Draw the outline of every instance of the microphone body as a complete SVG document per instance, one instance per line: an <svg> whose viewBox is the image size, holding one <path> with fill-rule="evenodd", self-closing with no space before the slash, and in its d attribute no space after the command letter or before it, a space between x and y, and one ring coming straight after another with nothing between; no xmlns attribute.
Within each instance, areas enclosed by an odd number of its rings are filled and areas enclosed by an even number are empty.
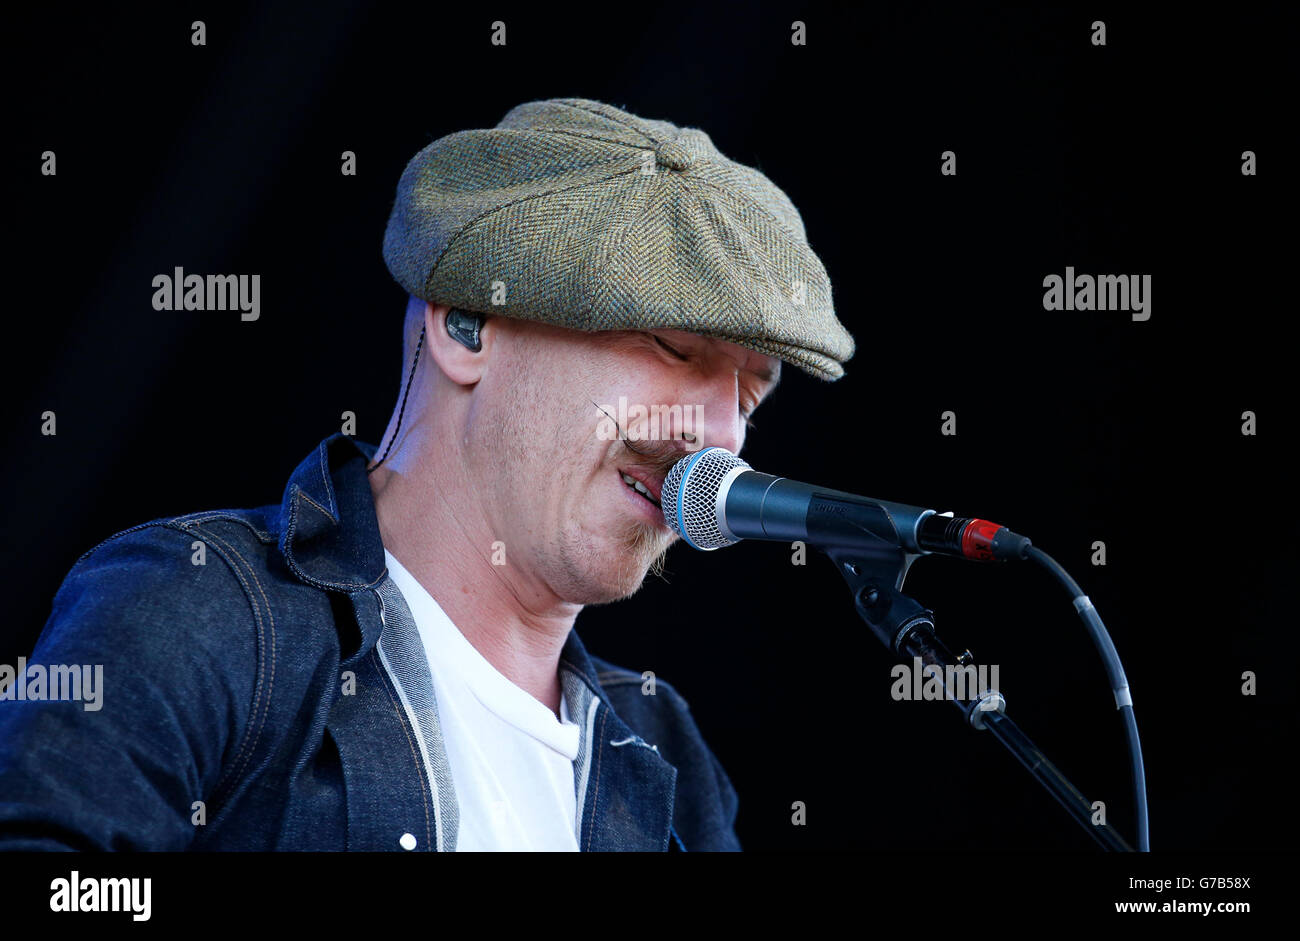
<svg viewBox="0 0 1300 941"><path fill-rule="evenodd" d="M746 462L722 448L708 448L680 460L664 482L661 500L667 524L694 547L707 550L729 545L744 538L788 542L803 541L821 548L851 548L866 552L940 553L983 561L1023 558L1030 541L990 521L941 515L930 509L866 497L755 471Z"/></svg>

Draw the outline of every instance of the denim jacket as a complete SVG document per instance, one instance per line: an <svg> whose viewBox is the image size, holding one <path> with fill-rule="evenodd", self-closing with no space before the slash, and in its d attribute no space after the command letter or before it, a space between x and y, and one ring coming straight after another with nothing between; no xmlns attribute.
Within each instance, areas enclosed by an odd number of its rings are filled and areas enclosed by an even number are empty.
<svg viewBox="0 0 1300 941"><path fill-rule="evenodd" d="M441 851L454 849L458 804L442 739L428 663L409 611L388 574L366 469L375 447L335 433L293 471L280 504L159 519L120 532L80 557L61 586L29 664L103 664L101 709L87 710L84 702L0 698L0 849ZM565 704L583 730L574 774L581 851L736 850L737 795L679 693L661 679L644 693L641 675L592 657L571 630L559 661Z"/></svg>

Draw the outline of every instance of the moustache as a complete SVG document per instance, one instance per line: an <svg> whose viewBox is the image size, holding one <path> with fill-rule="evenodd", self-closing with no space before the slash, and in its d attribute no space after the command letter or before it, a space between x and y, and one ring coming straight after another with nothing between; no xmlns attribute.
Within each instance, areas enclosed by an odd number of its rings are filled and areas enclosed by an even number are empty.
<svg viewBox="0 0 1300 941"><path fill-rule="evenodd" d="M672 442L643 442L633 443L623 438L624 449L632 455L625 463L645 470L658 479L664 478L681 458L693 452L685 447L676 445Z"/></svg>

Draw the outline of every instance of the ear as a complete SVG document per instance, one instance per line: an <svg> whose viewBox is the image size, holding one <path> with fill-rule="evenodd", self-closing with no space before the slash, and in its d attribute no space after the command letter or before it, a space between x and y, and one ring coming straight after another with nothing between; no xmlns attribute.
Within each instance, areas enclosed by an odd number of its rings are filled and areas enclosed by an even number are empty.
<svg viewBox="0 0 1300 941"><path fill-rule="evenodd" d="M424 316L425 336L424 342L429 354L443 374L452 381L460 385L473 385L481 379L490 353L493 332L486 323L480 333L482 349L477 353L471 351L449 335L446 328L446 316L450 306L445 304L433 305L426 303Z"/></svg>

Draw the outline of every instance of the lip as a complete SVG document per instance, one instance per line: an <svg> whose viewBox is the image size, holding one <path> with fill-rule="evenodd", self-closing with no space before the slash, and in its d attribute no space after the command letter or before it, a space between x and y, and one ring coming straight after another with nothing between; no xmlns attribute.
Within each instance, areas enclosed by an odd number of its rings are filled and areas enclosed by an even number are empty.
<svg viewBox="0 0 1300 941"><path fill-rule="evenodd" d="M635 504L636 510L648 521L660 528L668 529L667 523L663 515L661 508L651 503L625 483L620 476L625 472L620 471L616 484L625 494L627 499Z"/></svg>
<svg viewBox="0 0 1300 941"><path fill-rule="evenodd" d="M661 504L661 488L664 477L653 477L641 471L617 468L620 475L625 474L639 482L648 490L655 500Z"/></svg>

